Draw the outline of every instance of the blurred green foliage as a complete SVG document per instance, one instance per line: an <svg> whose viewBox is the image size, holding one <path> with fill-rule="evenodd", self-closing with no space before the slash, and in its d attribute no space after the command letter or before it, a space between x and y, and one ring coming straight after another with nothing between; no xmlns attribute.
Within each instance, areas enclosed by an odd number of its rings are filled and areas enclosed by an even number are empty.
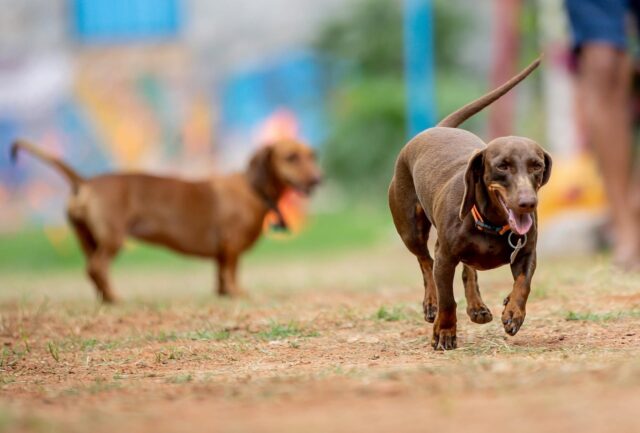
<svg viewBox="0 0 640 433"><path fill-rule="evenodd" d="M324 162L329 178L348 186L346 190L355 195L378 193L385 190L391 177L393 166L398 153L407 140L406 129L406 91L404 86L402 2L395 0L361 0L347 13L328 23L318 36L316 48L332 62L339 73L339 83L332 97L332 130L324 148ZM445 0L436 0L434 4L435 59L439 77L448 75L459 66L458 48L470 29L469 21ZM469 86L464 78L455 82L444 80L454 97L447 100L459 102L455 95L460 95L463 102L468 102ZM443 108L449 109L450 104L444 104Z"/></svg>
<svg viewBox="0 0 640 433"><path fill-rule="evenodd" d="M331 59L352 61L353 72L359 76L394 76L401 79L403 71L403 35L401 2L392 0L361 0L346 10L346 14L336 17L327 23L318 36L315 47L321 52L327 54Z"/></svg>
<svg viewBox="0 0 640 433"><path fill-rule="evenodd" d="M301 232L295 235L273 234L261 239L245 258L250 261L265 261L291 257L308 256L319 256L373 246L380 243L392 229L386 212L380 208L361 207L343 210L339 212L313 215ZM77 269L80 273L84 268L84 259L75 238L70 231L54 245L41 230L34 229L0 236L0 273L14 271L43 272L58 269ZM189 266L196 259L175 254L163 248L136 242L131 242L126 245L117 259L118 266Z"/></svg>

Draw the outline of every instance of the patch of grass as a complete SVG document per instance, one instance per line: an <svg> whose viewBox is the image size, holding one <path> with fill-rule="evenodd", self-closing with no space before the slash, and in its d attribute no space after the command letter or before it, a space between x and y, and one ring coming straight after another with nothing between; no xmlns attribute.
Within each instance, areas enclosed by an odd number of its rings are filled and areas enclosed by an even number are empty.
<svg viewBox="0 0 640 433"><path fill-rule="evenodd" d="M165 312L169 309L171 305L169 301L163 300L153 300L149 302L145 300L137 300L137 302L141 304L150 311L157 313Z"/></svg>
<svg viewBox="0 0 640 433"><path fill-rule="evenodd" d="M183 359L189 354L184 350L186 348L176 347L171 346L166 350L162 350L155 353L154 358L155 356L155 362L159 364L166 364L170 361L177 361Z"/></svg>
<svg viewBox="0 0 640 433"><path fill-rule="evenodd" d="M113 390L121 389L123 387L122 383L114 381L109 381L101 377L98 377L91 383L87 385L72 386L63 390L60 394L67 396L78 396L83 395L90 394L94 395Z"/></svg>
<svg viewBox="0 0 640 433"><path fill-rule="evenodd" d="M14 347L10 347L4 346L0 354L0 368L12 367L16 365L20 361L24 359L29 351L28 349L22 350Z"/></svg>
<svg viewBox="0 0 640 433"><path fill-rule="evenodd" d="M185 384L190 382L193 381L193 375L189 373L185 373L187 374L181 374L174 376L170 377L167 379L167 383L176 384Z"/></svg>
<svg viewBox="0 0 640 433"><path fill-rule="evenodd" d="M361 369L357 367L347 367L337 364L339 365L331 365L314 373L315 377L323 379L329 378L335 376L339 376L346 377L354 379L364 377L365 370Z"/></svg>
<svg viewBox="0 0 640 433"><path fill-rule="evenodd" d="M15 382L17 380L13 377L9 376L5 374L0 374L0 389L6 385L10 384Z"/></svg>
<svg viewBox="0 0 640 433"><path fill-rule="evenodd" d="M83 351L90 351L94 349L98 344L99 343L97 339L93 338L88 338L90 339L84 339L80 341L80 349Z"/></svg>
<svg viewBox="0 0 640 433"><path fill-rule="evenodd" d="M373 317L377 320L391 322L395 321L406 320L407 317L402 307L395 306L390 310L383 306L381 306L377 311Z"/></svg>
<svg viewBox="0 0 640 433"><path fill-rule="evenodd" d="M112 341L104 341L94 338L83 338L79 336L74 335L68 336L56 341L49 341L47 344L47 349L53 357L55 352L57 357L62 350L70 353L75 352L90 352L96 350L110 350L116 348L121 345L122 342L114 340Z"/></svg>
<svg viewBox="0 0 640 433"><path fill-rule="evenodd" d="M160 343L167 342L172 342L180 339L179 334L173 331L170 332L162 331L159 332L154 334L148 334L144 337L147 341L162 342Z"/></svg>
<svg viewBox="0 0 640 433"><path fill-rule="evenodd" d="M91 394L98 394L104 392L121 388L122 386L119 382L111 382L101 378L96 378L93 383L92 383L87 387L87 391Z"/></svg>
<svg viewBox="0 0 640 433"><path fill-rule="evenodd" d="M199 341L218 341L227 340L231 337L231 332L226 329L218 330L202 329L187 333L186 336L189 339Z"/></svg>
<svg viewBox="0 0 640 433"><path fill-rule="evenodd" d="M543 282L539 282L533 287L529 296L529 299L534 300L541 300L550 298L550 293L551 289L549 285L546 281L541 281Z"/></svg>
<svg viewBox="0 0 640 433"><path fill-rule="evenodd" d="M178 360L182 359L185 355L184 351L182 349L174 347L171 347L167 358L170 360Z"/></svg>
<svg viewBox="0 0 640 433"><path fill-rule="evenodd" d="M50 341L47 343L47 347L48 351L52 357L56 362L60 362L60 352L59 345L54 342Z"/></svg>
<svg viewBox="0 0 640 433"><path fill-rule="evenodd" d="M494 356L499 355L536 355L552 350L548 348L524 345L518 345L512 344L507 340L502 337L492 336L493 337L480 338L472 344L466 344L453 351L446 352L446 355L456 359L464 359L470 355L475 357L480 356L487 356L487 363L491 364ZM483 360L477 360L482 364Z"/></svg>
<svg viewBox="0 0 640 433"><path fill-rule="evenodd" d="M204 328L199 330L184 332L169 331L171 332L161 331L154 334L148 334L143 338L147 341L160 342L162 343L167 342L172 342L182 340L205 341L221 341L229 339L231 336L231 332L226 329L215 330L213 329Z"/></svg>
<svg viewBox="0 0 640 433"><path fill-rule="evenodd" d="M270 341L285 339L291 337L314 337L319 335L316 331L312 331L301 328L298 324L291 322L287 324L283 324L275 322L272 322L268 329L262 331L257 334L259 338Z"/></svg>
<svg viewBox="0 0 640 433"><path fill-rule="evenodd" d="M640 318L640 310L630 310L628 311L622 311L601 313L585 312L578 312L570 311L566 314L565 319L569 321L580 321L601 322L617 320L627 318Z"/></svg>
<svg viewBox="0 0 640 433"><path fill-rule="evenodd" d="M270 234L263 238L249 254L249 260L269 260L275 258L296 257L302 254L322 255L370 246L380 242L388 231L391 223L386 209L373 207L344 209L338 212L310 215L306 226L296 235L278 234ZM0 271L30 271L35 268L44 271L54 269L83 269L84 259L76 240L68 227L63 226L54 230L57 236L48 235L44 229L35 227L16 233L0 235ZM191 266L194 262L193 258L184 257L161 248L129 240L118 258L118 266L155 266L159 265L180 268Z"/></svg>
<svg viewBox="0 0 640 433"><path fill-rule="evenodd" d="M270 257L296 257L302 254L318 255L329 254L372 246L381 241L388 232L391 226L391 221L386 208L367 207L346 209L338 212L310 215L308 222L302 229L302 231L294 236L281 235L277 236L269 236L258 244L256 248L250 253L250 259L262 259Z"/></svg>

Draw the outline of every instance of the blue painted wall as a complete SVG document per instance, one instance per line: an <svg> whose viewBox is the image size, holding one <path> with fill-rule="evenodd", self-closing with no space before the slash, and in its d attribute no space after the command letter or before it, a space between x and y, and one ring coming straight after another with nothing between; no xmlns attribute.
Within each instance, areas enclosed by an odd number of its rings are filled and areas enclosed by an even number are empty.
<svg viewBox="0 0 640 433"><path fill-rule="evenodd" d="M165 38L176 36L181 28L182 21L181 4L180 0L73 0L73 19L75 35L80 40L86 42L110 42Z"/></svg>

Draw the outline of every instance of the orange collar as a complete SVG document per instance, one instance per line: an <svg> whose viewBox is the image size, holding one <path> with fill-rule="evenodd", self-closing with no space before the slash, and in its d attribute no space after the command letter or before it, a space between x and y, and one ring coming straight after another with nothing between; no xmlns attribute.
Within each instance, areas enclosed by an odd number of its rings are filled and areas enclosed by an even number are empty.
<svg viewBox="0 0 640 433"><path fill-rule="evenodd" d="M498 226L485 222L482 216L477 208L475 203L471 210L472 215L474 219L476 228L481 231L490 233L498 235L502 235L510 230L510 225Z"/></svg>

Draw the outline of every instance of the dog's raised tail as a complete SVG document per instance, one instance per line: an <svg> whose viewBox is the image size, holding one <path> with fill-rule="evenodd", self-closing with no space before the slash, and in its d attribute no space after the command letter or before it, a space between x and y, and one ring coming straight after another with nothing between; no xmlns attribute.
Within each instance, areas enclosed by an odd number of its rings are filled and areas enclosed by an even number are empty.
<svg viewBox="0 0 640 433"><path fill-rule="evenodd" d="M455 128L474 115L501 97L523 80L533 71L539 66L542 56L540 56L523 70L518 74L502 85L494 90L471 102L446 117L437 124L438 127L450 127Z"/></svg>
<svg viewBox="0 0 640 433"><path fill-rule="evenodd" d="M51 155L29 142L21 139L18 139L11 144L10 153L11 160L15 163L17 160L19 150L26 151L47 164L52 166L62 173L69 182L73 191L76 192L79 186L84 180L77 172L61 160L52 155Z"/></svg>

